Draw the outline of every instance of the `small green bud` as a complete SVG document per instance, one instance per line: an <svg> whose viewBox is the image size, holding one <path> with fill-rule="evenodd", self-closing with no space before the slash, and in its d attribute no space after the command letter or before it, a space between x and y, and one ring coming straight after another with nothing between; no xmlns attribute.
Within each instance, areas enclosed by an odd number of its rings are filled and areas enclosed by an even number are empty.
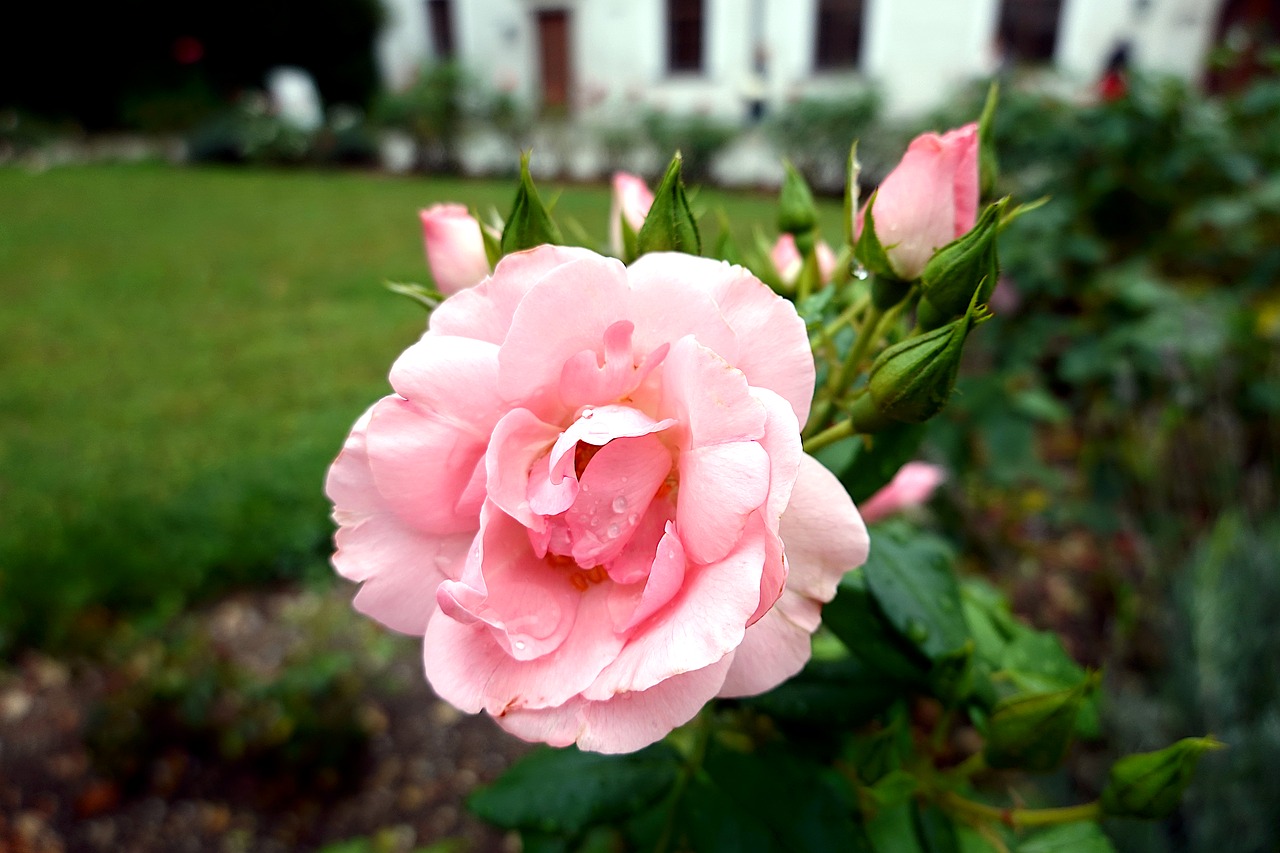
<svg viewBox="0 0 1280 853"><path fill-rule="evenodd" d="M780 194L778 222L780 232L796 235L797 243L802 235L809 235L818 227L818 215L812 194L806 181L789 161L784 161L785 175Z"/></svg>
<svg viewBox="0 0 1280 853"><path fill-rule="evenodd" d="M1014 695L995 704L989 719L985 755L987 764L994 768L1019 768L1032 772L1047 772L1057 767L1062 761L1073 739L1077 717L1085 701L1096 687L1098 677L1092 673L1074 688L1046 693Z"/></svg>
<svg viewBox="0 0 1280 853"><path fill-rule="evenodd" d="M981 197L990 197L993 192L998 175L998 163L994 142L994 117L999 95L999 82L993 81L989 88L983 110L979 119L979 153L979 185Z"/></svg>
<svg viewBox="0 0 1280 853"><path fill-rule="evenodd" d="M1176 808L1191 780L1200 756L1206 752L1222 748L1224 744L1211 737L1201 738L1187 738L1159 751L1130 755L1118 760L1111 769L1108 782L1101 795L1100 804L1105 813L1116 816L1159 819L1169 816Z"/></svg>
<svg viewBox="0 0 1280 853"><path fill-rule="evenodd" d="M701 241L696 221L689 204L681 177L682 157L678 151L670 163L662 180L655 192L653 203L637 236L636 244L637 256L651 252L672 251L696 255L701 254Z"/></svg>
<svg viewBox="0 0 1280 853"><path fill-rule="evenodd" d="M877 411L894 420L909 423L920 423L933 417L946 405L954 388L965 341L972 327L990 318L985 308L976 305L976 294L964 316L944 326L900 342L884 350L876 359L871 368L868 384L869 395Z"/></svg>
<svg viewBox="0 0 1280 853"><path fill-rule="evenodd" d="M1008 202L1007 198L986 207L978 221L970 231L935 252L925 267L921 277L922 296L916 319L922 328L932 329L965 312L977 288L977 302L986 304L995 285L999 271L997 241L1002 213Z"/></svg>
<svg viewBox="0 0 1280 853"><path fill-rule="evenodd" d="M563 239L547 208L540 199L529 172L530 152L525 152L521 158L520 182L510 215L503 230L500 246L503 255L545 244L562 244Z"/></svg>

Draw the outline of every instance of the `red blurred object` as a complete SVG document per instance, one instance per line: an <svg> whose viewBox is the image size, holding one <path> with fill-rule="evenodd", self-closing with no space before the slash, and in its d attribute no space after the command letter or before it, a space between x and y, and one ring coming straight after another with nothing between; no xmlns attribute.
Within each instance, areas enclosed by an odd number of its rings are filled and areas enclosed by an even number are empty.
<svg viewBox="0 0 1280 853"><path fill-rule="evenodd" d="M197 62L204 56L204 48L202 43L196 38L189 36L181 36L174 41L172 52L175 60L180 64L189 65Z"/></svg>

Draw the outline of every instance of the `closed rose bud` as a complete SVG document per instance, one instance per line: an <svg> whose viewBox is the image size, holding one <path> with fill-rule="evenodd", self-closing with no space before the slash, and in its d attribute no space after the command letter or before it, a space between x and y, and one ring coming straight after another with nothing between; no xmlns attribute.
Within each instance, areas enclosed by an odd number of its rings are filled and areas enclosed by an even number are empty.
<svg viewBox="0 0 1280 853"><path fill-rule="evenodd" d="M440 204L420 211L427 262L439 291L446 296L474 285L489 275L490 269L480 225L462 204Z"/></svg>
<svg viewBox="0 0 1280 853"><path fill-rule="evenodd" d="M635 235L639 233L655 197L641 177L621 171L614 174L610 219L610 249L614 255L630 261L635 253ZM626 238L628 229L630 233L630 242Z"/></svg>
<svg viewBox="0 0 1280 853"><path fill-rule="evenodd" d="M938 466L922 462L910 462L903 466L888 484L875 493L858 507L865 523L871 523L910 508L924 504L936 489L946 478L946 471Z"/></svg>
<svg viewBox="0 0 1280 853"><path fill-rule="evenodd" d="M785 233L779 236L770 253L770 259L782 283L789 287L794 287L801 273L804 261L793 235ZM820 283L825 285L831 281L837 265L837 258L828 244L824 241L818 241L815 246L815 250L819 273Z"/></svg>
<svg viewBox="0 0 1280 853"><path fill-rule="evenodd" d="M1186 738L1162 750L1132 755L1119 759L1113 766L1100 800L1102 808L1109 815L1152 819L1162 819L1173 813L1191 780L1200 756L1208 751L1222 748L1224 744L1212 738Z"/></svg>
<svg viewBox="0 0 1280 853"><path fill-rule="evenodd" d="M979 190L977 123L972 123L942 135L927 132L913 140L900 163L885 179L871 200L875 235L886 256L892 272L897 278L908 281L919 278L934 251L970 230L976 221ZM854 243L860 240L867 211L865 204L855 221Z"/></svg>

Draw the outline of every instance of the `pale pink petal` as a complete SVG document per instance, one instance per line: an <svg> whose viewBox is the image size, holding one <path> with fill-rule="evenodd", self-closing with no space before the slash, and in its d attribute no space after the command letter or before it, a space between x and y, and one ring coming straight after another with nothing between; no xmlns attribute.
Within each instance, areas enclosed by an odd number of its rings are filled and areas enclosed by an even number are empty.
<svg viewBox="0 0 1280 853"><path fill-rule="evenodd" d="M580 697L560 707L537 711L514 711L498 718L498 723L509 732L529 741L546 742L554 746L566 746L575 742L584 750L606 753L623 753L636 751L659 740L673 729L692 720L706 703L716 695L731 664L731 655L704 668L674 676L643 692L624 693L605 701L588 701Z"/></svg>
<svg viewBox="0 0 1280 853"><path fill-rule="evenodd" d="M326 494L334 504L334 518L341 525L362 518L371 513L382 512L386 509L382 496L377 490L369 465L366 430L376 404L363 413L354 425L345 442L341 451L327 473L325 487ZM386 399L397 399L393 395Z"/></svg>
<svg viewBox="0 0 1280 853"><path fill-rule="evenodd" d="M621 693L647 689L671 677L710 665L732 651L741 643L748 619L757 608L760 596L760 580L765 559L765 531L759 522L748 528L735 550L723 560L707 565L686 564L685 580L679 593L665 607L649 618L632 634L624 649L583 694L585 698L600 701Z"/></svg>
<svg viewBox="0 0 1280 853"><path fill-rule="evenodd" d="M724 262L675 253L651 253L643 256L627 269L631 291L628 318L635 323L634 346L636 352L643 355L664 344L671 344L688 334L694 336L700 344L734 364L750 342L740 339L728 322L716 300L709 282L726 277L731 268Z"/></svg>
<svg viewBox="0 0 1280 853"><path fill-rule="evenodd" d="M820 279L823 284L830 283L835 273L838 259L829 245L824 241L819 241L815 248L819 270Z"/></svg>
<svg viewBox="0 0 1280 853"><path fill-rule="evenodd" d="M367 428L366 438L371 472L385 504L410 526L428 533L446 534L477 530L479 506L469 503L474 490L469 489L477 467L483 460L485 446L484 439L462 429L451 421L445 422L415 403L395 397L386 397L374 407Z"/></svg>
<svg viewBox="0 0 1280 853"><path fill-rule="evenodd" d="M496 425L485 456L488 497L507 514L521 522L526 527L542 531L545 522L530 506L530 486L531 472L536 464L547 454L559 433L555 426L545 423L530 411L518 407L507 413Z"/></svg>
<svg viewBox="0 0 1280 853"><path fill-rule="evenodd" d="M686 560L682 544L675 534L672 524L668 521L662 538L656 550L642 594L629 618L618 629L620 633L628 633L671 601L679 590L685 578Z"/></svg>
<svg viewBox="0 0 1280 853"><path fill-rule="evenodd" d="M799 672L811 655L811 635L819 620L820 608L816 602L788 590L762 618L747 629L742 642L734 653L733 663L718 695L727 698L757 695L775 687Z"/></svg>
<svg viewBox="0 0 1280 853"><path fill-rule="evenodd" d="M667 523L675 518L674 506L668 497L652 500L632 534L627 548L615 559L607 565L609 576L620 586L636 584L645 580L655 559L658 544L665 534ZM619 624L625 623L634 609L634 603L626 609L627 617L619 619Z"/></svg>
<svg viewBox="0 0 1280 853"><path fill-rule="evenodd" d="M614 323L629 319L624 313L628 297L625 267L616 260L592 255L552 269L528 291L516 309L499 354L499 390L508 399L528 401L553 394L558 405L558 385L565 362L584 350L591 349L602 355L606 330Z"/></svg>
<svg viewBox="0 0 1280 853"><path fill-rule="evenodd" d="M432 312L429 324L430 333L467 337L499 344L504 341L516 308L526 293L547 273L566 263L595 255L587 249L546 245L505 256L498 264L490 278L473 287L458 292L448 298Z"/></svg>
<svg viewBox="0 0 1280 853"><path fill-rule="evenodd" d="M429 682L439 696L464 711L472 713L483 710L496 717L518 708L546 708L564 705L592 683L601 670L617 657L624 640L615 633L608 609L608 591L604 585L591 585L579 595L572 630L554 652L530 661L518 661L507 654L493 634L493 629L482 621L465 624L438 610L429 622L424 640L424 667Z"/></svg>
<svg viewBox="0 0 1280 853"><path fill-rule="evenodd" d="M643 278L680 281L685 288L696 287L710 295L719 306L719 311L734 333L739 349L731 364L744 373L751 386L768 388L790 402L800 424L804 424L811 405L815 379L815 368L807 330L791 302L781 298L744 268L721 262L702 261L697 278L691 280L684 266L688 256L672 253L654 253L643 256L629 270L633 285ZM699 336L699 342L713 349L710 343Z"/></svg>
<svg viewBox="0 0 1280 853"><path fill-rule="evenodd" d="M941 467L921 462L910 462L903 466L895 475L889 484L880 489L858 507L864 522L869 524L909 508L921 505L929 499L933 492L946 478L946 472Z"/></svg>
<svg viewBox="0 0 1280 853"><path fill-rule="evenodd" d="M447 420L464 430L485 438L509 406L497 394L498 347L494 344L469 338L428 334L406 350L395 362L390 373L391 386L402 396L420 405L441 420Z"/></svg>
<svg viewBox="0 0 1280 853"><path fill-rule="evenodd" d="M506 654L516 660L531 661L555 652L565 640L574 624L581 594L571 583L564 569L534 555L530 549L525 529L489 503L483 511L481 534L469 553L463 578L458 581L447 580L440 584L436 600L445 614L466 624L479 619L494 629L493 636Z"/></svg>
<svg viewBox="0 0 1280 853"><path fill-rule="evenodd" d="M763 436L766 414L762 405L752 398L744 374L714 352L701 345L693 337L685 337L674 343L661 368L662 383L661 416L675 419L681 426L680 444L682 448L757 439Z"/></svg>
<svg viewBox="0 0 1280 853"><path fill-rule="evenodd" d="M794 285L800 274L803 264L803 259L796 244L794 236L789 233L783 233L777 238L770 252L770 259L775 271L784 284Z"/></svg>
<svg viewBox="0 0 1280 853"><path fill-rule="evenodd" d="M627 545L641 517L671 470L671 451L653 434L638 437L614 439L600 449L591 460L580 478L578 498L564 516L573 537L572 557L585 568L607 563L619 555Z"/></svg>
<svg viewBox="0 0 1280 853"><path fill-rule="evenodd" d="M571 455L579 441L602 447L617 438L639 437L667 429L677 423L672 419L656 420L638 409L625 405L611 404L594 408L584 409L578 419L559 435L550 452L550 474L553 483L569 471L574 461Z"/></svg>
<svg viewBox="0 0 1280 853"><path fill-rule="evenodd" d="M789 564L788 588L816 601L827 602L834 597L840 578L848 571L860 566L867 558L869 543L866 527L848 495L835 476L819 462L806 454L802 458L791 501L781 520L780 531Z"/></svg>
<svg viewBox="0 0 1280 853"><path fill-rule="evenodd" d="M750 515L760 508L768 496L771 460L763 448L754 440L696 447L679 454L679 498L677 502L677 522L685 548L692 561L706 563L721 559L735 547Z"/></svg>
<svg viewBox="0 0 1280 853"><path fill-rule="evenodd" d="M446 296L476 284L490 274L489 264L479 223L472 217L464 206L456 204L439 204L420 212L427 261L439 291Z"/></svg>

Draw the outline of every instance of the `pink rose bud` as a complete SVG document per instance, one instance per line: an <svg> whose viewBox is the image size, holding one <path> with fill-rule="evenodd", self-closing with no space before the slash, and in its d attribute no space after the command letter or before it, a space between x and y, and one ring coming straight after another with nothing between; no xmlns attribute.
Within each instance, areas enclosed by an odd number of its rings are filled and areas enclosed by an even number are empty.
<svg viewBox="0 0 1280 853"><path fill-rule="evenodd" d="M427 262L439 291L447 296L476 284L490 274L490 269L480 225L469 213L465 206L457 204L439 204L420 211Z"/></svg>
<svg viewBox="0 0 1280 853"><path fill-rule="evenodd" d="M936 489L946 478L945 470L938 466L921 462L911 462L903 466L889 483L861 504L859 510L865 522L871 523L910 508L924 504Z"/></svg>
<svg viewBox="0 0 1280 853"><path fill-rule="evenodd" d="M424 637L424 673L438 696L466 712L488 712L502 728L527 740L604 752L632 752L660 739L716 697L758 695L797 673L806 663L823 604L834 598L842 574L866 561L869 541L863 521L837 478L801 449L800 427L809 414L816 372L804 323L792 305L739 266L679 253L647 253L630 266L583 249L545 245L505 256L485 281L447 299L432 312L427 333L400 356L389 374L392 391L356 422L325 483L337 523L335 569L360 585L354 606L393 629Z"/></svg>
<svg viewBox="0 0 1280 853"><path fill-rule="evenodd" d="M613 190L610 219L610 250L617 256L623 256L625 249L621 223L624 218L632 232L638 234L653 203L654 196L642 178L632 174L619 171L613 175Z"/></svg>
<svg viewBox="0 0 1280 853"><path fill-rule="evenodd" d="M874 198L873 215L876 235L898 277L906 281L917 279L935 251L970 230L976 222L979 192L978 149L978 125L972 123L940 135L926 132L913 140L901 161L883 181ZM855 220L855 242L861 234L866 209L865 204Z"/></svg>
<svg viewBox="0 0 1280 853"><path fill-rule="evenodd" d="M794 286L803 266L803 259L796 245L794 236L788 233L784 233L779 236L770 253L770 259L780 279L785 285ZM819 241L815 247L821 284L826 284L831 281L837 262L835 254L825 241Z"/></svg>

